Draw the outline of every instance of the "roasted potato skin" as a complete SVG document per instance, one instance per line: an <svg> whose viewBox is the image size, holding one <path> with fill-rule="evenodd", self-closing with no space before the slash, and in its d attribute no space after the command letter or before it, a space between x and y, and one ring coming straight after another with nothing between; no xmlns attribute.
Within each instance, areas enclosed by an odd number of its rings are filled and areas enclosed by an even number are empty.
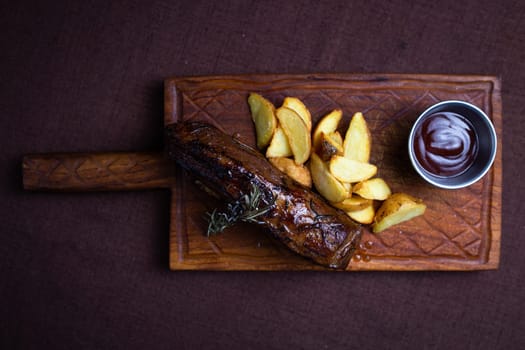
<svg viewBox="0 0 525 350"><path fill-rule="evenodd" d="M312 180L310 172L308 168L304 164L298 165L291 159L284 157L271 157L267 159L277 168L305 187L310 188L312 187Z"/></svg>
<svg viewBox="0 0 525 350"><path fill-rule="evenodd" d="M294 155L290 147L288 139L280 126L279 125L276 129L268 147L266 150L266 158L281 157L288 157Z"/></svg>
<svg viewBox="0 0 525 350"><path fill-rule="evenodd" d="M309 130L302 118L293 110L285 107L280 107L276 112L277 118L289 142L296 164L304 164L309 158L311 151L311 139Z"/></svg>
<svg viewBox="0 0 525 350"><path fill-rule="evenodd" d="M347 182L352 183L359 182L370 179L372 177L377 173L377 167L374 165L346 158L342 156L335 155L331 158L329 167L331 172L337 179L343 182Z"/></svg>
<svg viewBox="0 0 525 350"><path fill-rule="evenodd" d="M265 148L270 142L277 126L277 120L275 114L275 108L272 103L257 93L251 93L248 98L248 102L255 127L256 133L257 147L261 150Z"/></svg>
<svg viewBox="0 0 525 350"><path fill-rule="evenodd" d="M337 208L344 210L345 212L359 210L363 209L368 206L373 204L373 201L369 199L363 198L357 195L352 194L351 198L347 198L340 202L332 202L331 204Z"/></svg>
<svg viewBox="0 0 525 350"><path fill-rule="evenodd" d="M355 160L360 162L367 163L369 162L371 150L371 134L363 115L360 111L353 115L346 133L343 146L344 150L344 155L346 158Z"/></svg>
<svg viewBox="0 0 525 350"><path fill-rule="evenodd" d="M404 193L394 193L385 200L377 211L374 219L374 223L372 226L372 232L377 233L382 232L390 227L411 219L417 216L423 215L426 209L426 205L421 200Z"/></svg>
<svg viewBox="0 0 525 350"><path fill-rule="evenodd" d="M355 185L353 191L357 194L364 198L375 200L386 200L391 194L391 190L387 183L381 178L374 178L360 182Z"/></svg>
<svg viewBox="0 0 525 350"><path fill-rule="evenodd" d="M314 151L320 156L323 161L328 161L335 155L343 155L343 150L342 145L339 144L337 139L336 139L330 135L334 135L334 133L326 134L323 131L321 134L321 139L319 143L318 148Z"/></svg>
<svg viewBox="0 0 525 350"><path fill-rule="evenodd" d="M286 97L283 102L282 107L285 107L293 110L302 118L305 123L307 127L309 132L311 132L312 126L312 124L311 113L301 100L295 97Z"/></svg>
<svg viewBox="0 0 525 350"><path fill-rule="evenodd" d="M349 192L347 190L330 172L327 166L316 153L312 153L310 160L310 169L312 176L312 181L319 193L326 199L331 202L341 202L349 196Z"/></svg>
<svg viewBox="0 0 525 350"><path fill-rule="evenodd" d="M369 205L357 210L348 211L346 212L349 217L358 222L362 224L370 224L374 221L375 215L375 209L372 203L369 204Z"/></svg>
<svg viewBox="0 0 525 350"><path fill-rule="evenodd" d="M335 109L323 117L317 124L312 137L313 148L318 149L321 141L322 133L327 134L332 133L336 131L340 121L341 121L343 114L341 109Z"/></svg>

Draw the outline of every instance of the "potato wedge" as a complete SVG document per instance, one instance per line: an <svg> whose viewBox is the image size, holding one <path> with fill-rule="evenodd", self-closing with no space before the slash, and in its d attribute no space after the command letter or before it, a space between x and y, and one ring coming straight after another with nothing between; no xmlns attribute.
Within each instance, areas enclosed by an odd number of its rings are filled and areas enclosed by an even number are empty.
<svg viewBox="0 0 525 350"><path fill-rule="evenodd" d="M313 141L313 145L314 149L318 149L321 138L321 133L329 134L335 132L337 128L342 117L342 109L336 109L331 112L323 117L317 124L312 137Z"/></svg>
<svg viewBox="0 0 525 350"><path fill-rule="evenodd" d="M257 93L250 93L248 99L248 103L250 107L253 123L254 121L256 132L257 146L260 150L267 146L270 142L277 126L277 120L275 114L275 108L272 103Z"/></svg>
<svg viewBox="0 0 525 350"><path fill-rule="evenodd" d="M365 163L369 162L371 147L371 135L366 122L362 113L360 112L354 114L350 122L349 126L345 135L343 149L344 147L344 155L346 158Z"/></svg>
<svg viewBox="0 0 525 350"><path fill-rule="evenodd" d="M310 133L305 123L297 113L291 109L284 107L280 107L276 112L277 119L278 119L283 131L287 138L295 160L296 164L304 164L308 159L311 152L311 140Z"/></svg>
<svg viewBox="0 0 525 350"><path fill-rule="evenodd" d="M319 148L316 151L323 161L328 161L335 155L343 155L343 148L338 142L338 140L332 138L333 133L327 134L321 131L321 139L319 144Z"/></svg>
<svg viewBox="0 0 525 350"><path fill-rule="evenodd" d="M349 192L330 172L327 166L315 152L311 154L310 161L310 169L313 183L318 192L326 199L331 202L341 202L349 196Z"/></svg>
<svg viewBox="0 0 525 350"><path fill-rule="evenodd" d="M355 195L342 201L337 203L330 203L335 207L341 209L345 211L356 211L364 208L372 204L373 202L372 200L363 198L359 196Z"/></svg>
<svg viewBox="0 0 525 350"><path fill-rule="evenodd" d="M288 139L284 133L284 132L279 125L275 130L274 134L268 147L266 151L266 158L275 157L288 157L293 155L292 151L290 147Z"/></svg>
<svg viewBox="0 0 525 350"><path fill-rule="evenodd" d="M374 176L377 172L377 167L374 165L346 158L342 156L335 155L331 159L329 163L329 167L332 174L339 180L343 182L349 182L351 183L363 181L369 179Z"/></svg>
<svg viewBox="0 0 525 350"><path fill-rule="evenodd" d="M311 176L310 171L305 165L297 165L292 159L283 157L273 157L268 159L274 166L286 174L299 183L306 187L311 188L312 184L312 180Z"/></svg>
<svg viewBox="0 0 525 350"><path fill-rule="evenodd" d="M372 226L372 231L376 233L380 232L392 226L411 219L417 216L423 215L426 209L426 205L422 201L404 193L394 193L389 198L384 201L378 210L374 220L374 224Z"/></svg>
<svg viewBox="0 0 525 350"><path fill-rule="evenodd" d="M349 199L352 195L352 184L347 182L340 182L348 193L347 199L348 197Z"/></svg>
<svg viewBox="0 0 525 350"><path fill-rule="evenodd" d="M282 107L290 108L291 109L295 111L303 120L308 128L308 129L311 133L312 125L311 113L300 99L293 97L286 97L283 102Z"/></svg>
<svg viewBox="0 0 525 350"><path fill-rule="evenodd" d="M388 185L383 179L379 178L375 178L360 182L354 185L353 192L364 198L374 200L385 200L391 195L391 191Z"/></svg>
<svg viewBox="0 0 525 350"><path fill-rule="evenodd" d="M341 135L338 131L335 131L328 134L328 135L331 139L333 141L339 145L343 150L344 152L343 145L343 139Z"/></svg>
<svg viewBox="0 0 525 350"><path fill-rule="evenodd" d="M364 208L353 211L346 211L346 213L349 217L358 222L362 224L371 224L374 220L375 214L375 210L373 205L372 203L364 207Z"/></svg>

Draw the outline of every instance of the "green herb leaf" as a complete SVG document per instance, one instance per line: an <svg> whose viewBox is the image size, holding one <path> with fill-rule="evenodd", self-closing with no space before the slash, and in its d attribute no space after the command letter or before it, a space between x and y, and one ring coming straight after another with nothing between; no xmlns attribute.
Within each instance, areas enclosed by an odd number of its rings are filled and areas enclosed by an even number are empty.
<svg viewBox="0 0 525 350"><path fill-rule="evenodd" d="M207 236L217 234L229 227L240 221L256 223L260 223L261 222L257 219L268 212L274 204L275 199L271 204L260 208L261 204L262 195L259 188L252 184L252 189L250 193L241 195L241 197L236 201L227 205L226 211L220 212L216 209L211 212L206 213L208 218L208 225Z"/></svg>

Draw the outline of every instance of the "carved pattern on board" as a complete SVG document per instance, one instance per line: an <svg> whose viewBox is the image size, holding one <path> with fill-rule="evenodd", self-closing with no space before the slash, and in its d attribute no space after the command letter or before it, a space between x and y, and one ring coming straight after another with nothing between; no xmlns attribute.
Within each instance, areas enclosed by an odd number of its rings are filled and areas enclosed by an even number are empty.
<svg viewBox="0 0 525 350"><path fill-rule="evenodd" d="M159 187L168 187L173 183L174 167L163 158L161 153L85 153L75 154L31 156L26 156L23 161L24 185L26 189L36 188L41 189L66 190L102 190L106 189L113 190L120 189L124 190Z"/></svg>
<svg viewBox="0 0 525 350"><path fill-rule="evenodd" d="M493 178L491 173L476 184L466 189L450 191L431 188L420 180L412 169L406 153L406 138L413 122L422 111L436 102L452 99L468 101L478 106L491 115L491 84L487 82L474 82L470 84L460 84L441 82L432 82L423 84L394 81L379 84L373 88L360 82L347 81L343 84L331 82L321 84L319 88L311 84L269 84L260 86L249 84L229 88L184 89L183 83L178 93L182 101L182 115L176 116L180 120L190 120L201 119L216 125L229 134L240 133L243 141L251 145L255 143L253 128L246 99L249 91L258 91L278 107L286 96L299 97L311 111L314 122L334 108L341 108L345 114L340 129L344 132L353 113L359 111L364 112L373 136L372 163L377 164L380 170L379 176L384 177L395 192L407 192L421 197L429 207L425 215L376 235L366 232L363 238L362 251L357 253L354 262L359 263L377 260L438 261L477 261L481 263L486 260L490 241L490 215L489 199ZM188 259L204 255L214 254L224 259L236 259L241 256L255 264L265 263L264 257L274 256L279 248L269 244L267 249L253 249L254 245L261 244L261 239L244 234L231 233L211 240L203 240L197 232L203 232L202 223L196 218L177 215L176 220L186 220L188 227L185 233L186 249L180 252ZM190 198L184 188L178 187L176 191L185 198ZM242 252L242 244L246 245L246 255ZM253 253L261 251L261 260ZM231 247L236 245L241 245L238 250ZM271 258L267 263L276 263ZM292 265L297 261L290 260Z"/></svg>

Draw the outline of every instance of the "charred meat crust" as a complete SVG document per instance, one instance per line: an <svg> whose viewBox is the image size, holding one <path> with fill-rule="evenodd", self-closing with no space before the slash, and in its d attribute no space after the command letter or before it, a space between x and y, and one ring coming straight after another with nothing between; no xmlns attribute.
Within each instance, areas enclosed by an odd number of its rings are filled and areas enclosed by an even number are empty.
<svg viewBox="0 0 525 350"><path fill-rule="evenodd" d="M236 200L244 194L249 193L253 185L259 188L265 205L274 204L267 213L258 218L271 234L275 238L297 253L322 265L334 268L345 268L361 237L361 226L348 217L345 213L329 205L317 194L299 184L270 164L260 152L240 142L209 124L198 122L179 122L167 126L166 131L168 156L197 179L226 201Z"/></svg>

